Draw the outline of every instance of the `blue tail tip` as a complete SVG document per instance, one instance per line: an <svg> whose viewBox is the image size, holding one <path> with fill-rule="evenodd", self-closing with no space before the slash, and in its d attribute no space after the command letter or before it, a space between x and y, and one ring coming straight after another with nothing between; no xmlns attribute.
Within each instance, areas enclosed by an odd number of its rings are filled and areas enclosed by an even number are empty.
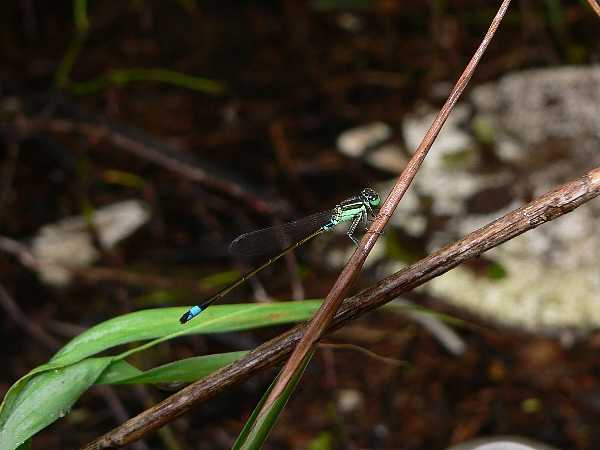
<svg viewBox="0 0 600 450"><path fill-rule="evenodd" d="M179 320L181 324L185 324L186 323L198 315L202 312L202 309L198 306L194 306L194 307L187 311Z"/></svg>

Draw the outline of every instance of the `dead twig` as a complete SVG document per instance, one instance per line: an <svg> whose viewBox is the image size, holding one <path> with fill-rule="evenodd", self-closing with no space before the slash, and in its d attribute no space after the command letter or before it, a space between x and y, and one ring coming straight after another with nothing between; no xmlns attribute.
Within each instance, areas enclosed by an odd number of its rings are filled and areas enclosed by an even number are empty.
<svg viewBox="0 0 600 450"><path fill-rule="evenodd" d="M44 120L21 117L16 121L4 125L1 130L3 134L15 133L21 138L30 136L41 131L50 131L60 133L79 133L96 142L107 140L117 147L163 167L184 177L198 182L208 187L227 194L248 205L258 212L271 215L286 208L279 202L272 202L259 197L238 183L213 174L196 163L186 161L169 150L158 145L151 145L133 136L137 133L128 133L108 124L99 124L63 119L52 119Z"/></svg>

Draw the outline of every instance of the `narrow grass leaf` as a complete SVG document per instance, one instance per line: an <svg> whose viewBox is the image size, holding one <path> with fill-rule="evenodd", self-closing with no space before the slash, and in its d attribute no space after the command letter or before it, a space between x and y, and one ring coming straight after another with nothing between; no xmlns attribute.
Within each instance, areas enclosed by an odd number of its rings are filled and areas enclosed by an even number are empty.
<svg viewBox="0 0 600 450"><path fill-rule="evenodd" d="M260 448L263 444L288 400L294 390L315 350L312 350L305 358L299 366L280 396L276 400L267 410L263 411L262 410L268 397L276 383L278 378L274 380L267 392L265 393L249 419L233 447L234 450L250 450Z"/></svg>
<svg viewBox="0 0 600 450"><path fill-rule="evenodd" d="M234 361L247 353L246 351L239 351L226 353L194 357L160 366L147 371L140 371L123 360L116 360L103 372L96 382L98 384L118 384L163 383L190 382L195 381Z"/></svg>

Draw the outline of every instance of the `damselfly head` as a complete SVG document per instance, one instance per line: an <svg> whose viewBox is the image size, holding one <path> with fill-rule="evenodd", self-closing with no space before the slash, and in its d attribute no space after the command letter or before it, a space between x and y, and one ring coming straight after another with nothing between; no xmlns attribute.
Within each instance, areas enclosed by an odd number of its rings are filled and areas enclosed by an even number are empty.
<svg viewBox="0 0 600 450"><path fill-rule="evenodd" d="M366 188L361 191L361 195L364 199L367 202L372 206L378 206L381 200L381 199L378 193L374 190L370 188Z"/></svg>

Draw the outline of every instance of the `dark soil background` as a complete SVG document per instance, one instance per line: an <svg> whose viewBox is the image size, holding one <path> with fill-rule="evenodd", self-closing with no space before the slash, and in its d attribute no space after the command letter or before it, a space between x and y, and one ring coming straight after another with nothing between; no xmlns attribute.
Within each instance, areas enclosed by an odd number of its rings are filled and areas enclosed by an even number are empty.
<svg viewBox="0 0 600 450"><path fill-rule="evenodd" d="M455 82L490 24L498 2L333 1L203 2L195 6L173 1L98 1L89 3L90 33L75 61L69 81L82 82L117 69L137 67L163 68L227 83L224 92L206 93L154 81L107 85L79 96L68 81L56 90L55 78L59 65L76 33L71 2L22 0L0 2L0 92L2 96L0 159L0 235L26 242L43 224L130 197L145 199L153 209L152 221L101 259L96 267L111 268L112 279L82 272L71 286L60 290L47 287L13 255L0 251L0 283L7 295L1 303L8 312L10 297L19 306L0 320L0 391L4 394L19 377L48 360L61 345L86 328L114 316L149 307L191 305L211 291L191 292L187 282L232 269L226 246L241 233L326 209L370 184L393 177L343 157L335 149L335 138L345 129L380 119L399 130L402 118L420 99L442 104L430 94L438 82ZM542 337L504 329L452 309L438 299L411 297L422 305L466 320L472 325L457 329L469 348L461 358L449 355L428 332L405 317L382 312L373 313L327 339L330 344L353 344L355 348L328 346L318 351L264 448L305 448L312 442L328 442L327 448L441 449L476 436L515 434L535 438L562 449L600 449L600 334L580 335L567 346L561 336ZM600 61L599 20L584 2L515 1L475 75L473 83L495 80L506 71ZM276 372L273 368L193 411L135 448L228 449ZM69 414L35 437L34 448L76 449L170 394L153 386L90 389ZM203 182L172 170L106 138L73 131L47 131L42 125L25 135L16 133L14 125L24 118L55 118L101 124L211 175ZM141 364L151 366L193 355L252 348L282 330L267 330L223 336L191 337L168 345ZM298 252L307 298L323 297L337 276L306 249ZM269 295L282 300L290 299L289 275L282 264L260 277ZM158 290L153 277L171 278L173 290L157 304L143 296ZM252 301L251 288L245 285L228 296L227 302ZM376 280L376 273L366 269L355 284L354 291ZM144 275L135 284L118 279L124 270ZM356 350L361 347L383 357L403 361L400 367ZM111 179L112 170L134 175L135 182ZM32 323L16 320L22 312ZM347 245L341 235L335 242Z"/></svg>

